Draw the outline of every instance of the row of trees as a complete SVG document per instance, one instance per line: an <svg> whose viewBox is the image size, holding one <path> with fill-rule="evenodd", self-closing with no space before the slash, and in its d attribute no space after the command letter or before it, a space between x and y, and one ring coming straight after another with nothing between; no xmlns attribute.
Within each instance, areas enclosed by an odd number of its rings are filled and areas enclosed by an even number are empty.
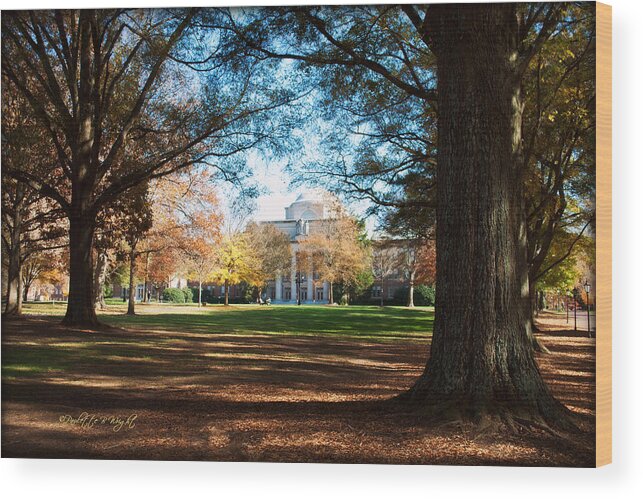
<svg viewBox="0 0 643 499"><path fill-rule="evenodd" d="M410 285L408 305L413 306L413 284L433 284L435 279L435 251L432 243L413 240L372 242L368 237L364 224L346 212L335 199L328 219L316 221L310 234L299 242L296 255L292 254L292 246L289 236L270 224L248 223L243 230L229 231L223 236L219 225L223 221L215 216L204 216L207 208L200 204L201 222L194 221L194 215L188 215L189 223L172 228L163 223L160 229L153 230L151 238L142 238L147 270L151 259L153 270L160 267L153 264L157 259L164 263L160 282L167 283L173 275L184 275L198 285L198 302L202 303L203 283L223 285L224 290L224 303L228 305L230 287L242 283L254 289L255 299L263 296L267 284L278 276L289 279L293 269L293 255L295 260L294 269L297 274L309 276L315 288L323 283L329 283L328 303L335 303L334 289L342 289L341 301L349 302L350 296L357 296L369 289L375 280L383 281L391 277L394 271L401 271ZM129 288L132 293L134 273L141 274L130 255ZM158 284L158 277L146 270L144 288L148 290L148 279ZM162 205L172 205L165 190ZM201 204L206 194L197 190ZM185 215L190 212L183 206L180 213ZM193 180L190 184L193 190L199 184ZM176 213L173 219L175 224L180 217ZM134 301L130 294L130 308ZM160 244L161 233L165 241ZM214 201L209 208L217 207Z"/></svg>
<svg viewBox="0 0 643 499"><path fill-rule="evenodd" d="M238 181L245 175L239 164L224 161L278 134L279 121L273 115L258 127L255 119L294 99L291 92L268 85L261 72L270 65L257 66L238 57L214 61L203 78L196 67L202 58L202 25L215 25L222 12L215 9L160 9L148 10L13 11L2 18L2 73L4 94L15 95L18 107L24 110L35 127L26 136L43 147L30 148L30 161L3 161L3 174L55 204L66 224L70 258L70 282L69 303L64 323L73 326L99 326L94 309L94 242L102 215L116 211L126 197L137 198L146 183L196 165L208 165L228 181ZM212 43L226 45L225 33L213 33ZM14 144L17 153L25 144Z"/></svg>
<svg viewBox="0 0 643 499"><path fill-rule="evenodd" d="M496 422L507 426L536 425L570 428L568 411L551 396L533 357L531 318L537 281L569 256L545 263L555 240L571 235L571 246L593 229L595 13L593 4L575 3L385 5L381 6L297 7L235 11L220 9L106 10L9 12L2 16L2 91L13 94L35 128L29 161L20 161L21 146L13 147L15 157L4 163L2 173L60 209L70 254L70 292L65 324L97 327L94 305L94 243L104 215L134 205L123 201L129 194L139 200L154 180L197 165L208 165L233 183L244 177L238 154L264 143L278 151L280 130L293 128L295 114L285 115L300 94L324 118L332 121L321 159L310 163L309 169L320 181L369 200L427 228L435 220L436 260L436 317L430 357L423 375L403 399L433 417ZM330 268L337 263L331 253L323 253L322 263ZM146 217L136 210L134 216L144 227ZM279 64L288 59L288 72Z"/></svg>

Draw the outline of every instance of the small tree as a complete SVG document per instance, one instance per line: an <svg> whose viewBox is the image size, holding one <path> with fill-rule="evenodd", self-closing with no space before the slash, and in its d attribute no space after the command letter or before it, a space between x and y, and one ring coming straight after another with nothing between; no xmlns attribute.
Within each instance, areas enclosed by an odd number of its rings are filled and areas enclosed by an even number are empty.
<svg viewBox="0 0 643 499"><path fill-rule="evenodd" d="M313 268L319 273L320 279L330 283L329 303L334 303L333 284L343 284L345 288L354 283L362 271L370 266L370 253L367 241L364 237L364 228L357 220L346 213L336 199L331 208L331 217L320 221L319 225L302 244L302 249L312 255Z"/></svg>
<svg viewBox="0 0 643 499"><path fill-rule="evenodd" d="M244 282L251 284L256 284L260 279L260 262L250 246L246 235L241 233L225 236L219 248L218 253L217 264L212 275L215 281L224 285L224 305L229 306L229 290L230 286Z"/></svg>
<svg viewBox="0 0 643 499"><path fill-rule="evenodd" d="M399 266L401 253L399 248L391 244L391 241L381 240L374 243L373 254L373 263L372 267L375 278L379 282L381 287L380 300L380 306L384 307L384 291L387 278L393 273L395 269Z"/></svg>
<svg viewBox="0 0 643 499"><path fill-rule="evenodd" d="M260 294L267 281L276 278L274 276L286 274L290 271L292 259L291 252L291 244L288 235L278 229L274 226L269 224L264 224L250 223L247 227L245 232L249 247L256 256L258 260L259 267L255 275Z"/></svg>
<svg viewBox="0 0 643 499"><path fill-rule="evenodd" d="M203 282L207 281L210 277L214 277L214 273L219 263L219 257L213 244L202 238L190 240L190 247L183 250L187 259L187 267L190 278L198 281L198 306L201 307L202 303L202 288Z"/></svg>

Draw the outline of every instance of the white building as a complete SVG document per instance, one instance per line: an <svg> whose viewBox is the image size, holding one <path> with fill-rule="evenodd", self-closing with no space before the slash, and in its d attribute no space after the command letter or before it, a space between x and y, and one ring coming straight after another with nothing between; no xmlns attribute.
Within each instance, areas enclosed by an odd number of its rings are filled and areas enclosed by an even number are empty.
<svg viewBox="0 0 643 499"><path fill-rule="evenodd" d="M321 193L305 193L299 195L297 199L289 206L285 208L285 218L281 220L264 221L260 223L271 224L289 236L291 243L292 263L290 275L276 276L275 280L268 283L267 290L268 295L274 303L297 303L297 289L299 289L299 295L301 302L311 304L316 303L323 304L328 302L330 292L329 283L319 281L315 272L309 275L303 272L297 272L297 255L301 244L317 227L321 221L330 217L329 203Z"/></svg>

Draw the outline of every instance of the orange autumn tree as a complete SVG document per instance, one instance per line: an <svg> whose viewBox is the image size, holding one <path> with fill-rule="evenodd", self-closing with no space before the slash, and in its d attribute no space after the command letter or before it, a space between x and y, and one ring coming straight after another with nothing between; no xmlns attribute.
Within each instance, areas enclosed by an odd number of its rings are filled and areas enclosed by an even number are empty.
<svg viewBox="0 0 643 499"><path fill-rule="evenodd" d="M314 271L318 273L320 280L329 282L329 303L332 304L334 300L333 291L333 284L351 285L355 283L362 272L370 266L371 255L368 248L360 239L360 227L358 221L347 213L336 198L329 196L328 202L329 208L329 217L321 221L310 234L308 238L301 243L301 252L310 254Z"/></svg>
<svg viewBox="0 0 643 499"><path fill-rule="evenodd" d="M423 284L430 285L434 285L436 277L436 258L435 241L431 239L421 238L416 239L410 239L405 242L400 262L409 286L407 305L410 309L414 307L414 297L415 285Z"/></svg>
<svg viewBox="0 0 643 499"><path fill-rule="evenodd" d="M156 182L152 189L153 225L139 252L144 256L143 272L146 291L151 283L157 290L168 285L174 276L184 273L199 282L199 303L201 303L202 284L214 269L216 247L221 239L221 228L223 217L220 211L216 185L212 182L210 173L204 169L194 169L189 171L177 173Z"/></svg>

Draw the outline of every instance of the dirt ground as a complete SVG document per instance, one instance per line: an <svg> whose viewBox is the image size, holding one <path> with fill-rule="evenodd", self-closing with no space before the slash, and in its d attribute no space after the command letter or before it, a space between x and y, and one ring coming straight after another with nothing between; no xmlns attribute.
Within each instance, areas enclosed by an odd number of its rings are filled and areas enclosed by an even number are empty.
<svg viewBox="0 0 643 499"><path fill-rule="evenodd" d="M594 466L595 342L581 334L549 327L540 337L553 354L537 356L544 376L556 396L578 415L584 433L571 437L558 437L538 432L504 435L477 435L455 428L435 428L423 423L417 416L392 414L379 403L409 387L425 365L430 341L399 341L383 343L258 334L250 338L246 336L141 330L96 332L70 331L58 326L55 319L28 318L3 323L3 358L18 349L42 363L52 349L62 348L65 355L52 358L46 371L24 367L24 372L2 374L2 457L309 462L552 466Z"/></svg>

